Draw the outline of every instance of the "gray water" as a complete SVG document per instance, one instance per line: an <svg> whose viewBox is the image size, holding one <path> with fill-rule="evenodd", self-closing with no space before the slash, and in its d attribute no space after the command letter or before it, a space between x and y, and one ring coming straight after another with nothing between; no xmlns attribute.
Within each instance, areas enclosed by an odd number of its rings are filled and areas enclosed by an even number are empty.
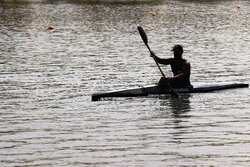
<svg viewBox="0 0 250 167"><path fill-rule="evenodd" d="M250 1L246 0L208 0L110 1L59 0L55 1L37 0L0 0L0 129L0 166L144 166L250 166L250 93L249 88L227 90L210 93L196 94L181 94L180 99L173 99L168 95L131 98L120 98L106 99L96 102L91 102L91 94L113 90L156 84L161 75L137 32L137 25L141 25L148 35L150 48L160 57L172 57L171 48L176 44L182 44L184 48L184 57L191 62L192 69L191 84L214 83L229 83L240 82L249 83L250 79L249 67L250 61ZM167 76L171 76L170 67L162 67ZM48 30L49 25L54 26L54 30Z"/></svg>

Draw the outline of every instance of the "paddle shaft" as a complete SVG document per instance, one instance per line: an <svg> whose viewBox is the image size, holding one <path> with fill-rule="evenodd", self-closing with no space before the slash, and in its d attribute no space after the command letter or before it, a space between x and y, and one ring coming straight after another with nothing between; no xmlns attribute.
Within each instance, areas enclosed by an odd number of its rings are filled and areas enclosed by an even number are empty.
<svg viewBox="0 0 250 167"><path fill-rule="evenodd" d="M145 32L141 26L138 26L138 30L142 38L142 39L150 52L151 55L151 50L149 46L148 45L148 40L147 36ZM169 83L168 81L168 85L171 91L171 93L174 97L179 98L179 94L173 89ZM166 78L157 61L155 57L153 56L152 56L155 62L161 73L164 78Z"/></svg>
<svg viewBox="0 0 250 167"><path fill-rule="evenodd" d="M168 81L168 85L171 91L172 95L176 97L177 98L179 98L179 94L173 89L169 83ZM164 78L166 78L165 75L161 69L161 66L160 68L159 64L154 56L152 56L161 73ZM147 43L145 43L145 44L150 52L151 53L150 47L149 47Z"/></svg>
<svg viewBox="0 0 250 167"><path fill-rule="evenodd" d="M167 82L170 89L172 93L172 95L176 97L177 98L179 98L179 94L172 88L169 82ZM163 77L166 78L158 63L155 57L153 56L152 56L160 71ZM150 52L152 51L150 49L147 43L146 45Z"/></svg>
<svg viewBox="0 0 250 167"><path fill-rule="evenodd" d="M152 56L155 62L161 73L164 78L165 78L165 74L163 72L156 59L154 56ZM151 49L149 47L147 43L145 43L145 44L150 52L151 54Z"/></svg>

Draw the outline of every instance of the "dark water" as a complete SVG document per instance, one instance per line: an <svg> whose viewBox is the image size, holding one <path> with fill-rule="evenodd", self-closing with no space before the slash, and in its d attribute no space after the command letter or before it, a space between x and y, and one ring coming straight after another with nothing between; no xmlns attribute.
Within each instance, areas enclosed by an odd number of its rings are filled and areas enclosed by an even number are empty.
<svg viewBox="0 0 250 167"><path fill-rule="evenodd" d="M155 84L160 79L160 74L142 41L137 31L137 24L142 25L148 35L150 48L162 57L172 57L171 49L174 44L182 44L184 48L184 57L191 62L192 70L191 80L193 84L209 83L240 82L249 83L250 79L250 36L249 32L250 0L229 1L176 0L164 1L86 1L66 0L62 1L28 0L0 0L0 150L0 166L197 166L250 166L250 130L249 123L250 105L249 88L229 90L211 93L181 95L180 99L172 99L169 95L134 98L120 98L91 102L91 93ZM169 67L162 67L167 76L171 76ZM54 26L54 30L48 30L49 25Z"/></svg>

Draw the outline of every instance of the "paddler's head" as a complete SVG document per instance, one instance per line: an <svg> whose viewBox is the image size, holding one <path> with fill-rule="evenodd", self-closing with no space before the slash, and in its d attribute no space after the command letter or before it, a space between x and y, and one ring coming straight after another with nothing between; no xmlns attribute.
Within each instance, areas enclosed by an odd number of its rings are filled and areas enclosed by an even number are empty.
<svg viewBox="0 0 250 167"><path fill-rule="evenodd" d="M173 52L174 50L174 58L177 60L182 58L183 51L183 47L180 45L175 45L172 50Z"/></svg>

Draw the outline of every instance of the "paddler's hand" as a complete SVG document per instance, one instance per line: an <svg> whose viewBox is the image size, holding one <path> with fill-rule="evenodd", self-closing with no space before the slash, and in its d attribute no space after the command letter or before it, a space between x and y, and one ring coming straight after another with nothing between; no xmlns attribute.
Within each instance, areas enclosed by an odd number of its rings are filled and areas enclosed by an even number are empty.
<svg viewBox="0 0 250 167"><path fill-rule="evenodd" d="M150 51L150 57L156 57L155 53L152 51Z"/></svg>
<svg viewBox="0 0 250 167"><path fill-rule="evenodd" d="M166 83L167 81L170 85L174 84L174 78L172 77L167 77L166 79Z"/></svg>
<svg viewBox="0 0 250 167"><path fill-rule="evenodd" d="M167 86L169 82L170 85L174 84L174 78L172 77L161 77L161 78L158 83L159 85L166 86Z"/></svg>

